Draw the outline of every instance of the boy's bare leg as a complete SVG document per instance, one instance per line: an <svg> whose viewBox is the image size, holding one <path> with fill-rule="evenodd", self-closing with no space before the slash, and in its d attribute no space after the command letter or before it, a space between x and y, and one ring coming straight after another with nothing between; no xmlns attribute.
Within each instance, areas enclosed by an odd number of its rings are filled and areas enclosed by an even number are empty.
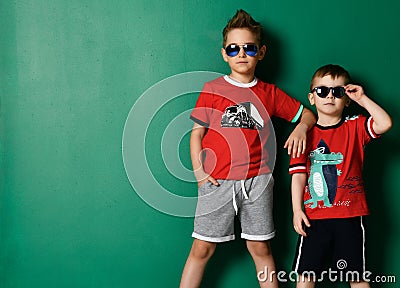
<svg viewBox="0 0 400 288"><path fill-rule="evenodd" d="M353 288L370 288L370 286L368 282L362 281L364 282L350 282L350 287Z"/></svg>
<svg viewBox="0 0 400 288"><path fill-rule="evenodd" d="M298 278L296 288L314 288L315 286L315 282L306 277L301 276L303 275L298 275Z"/></svg>
<svg viewBox="0 0 400 288"><path fill-rule="evenodd" d="M296 288L314 288L315 286L315 282L310 280L307 278L302 278L300 274L299 279L297 283Z"/></svg>
<svg viewBox="0 0 400 288"><path fill-rule="evenodd" d="M270 288L278 288L278 281L277 279L275 263L273 258L271 249L269 241L253 241L247 240L246 244L249 251L252 257L256 267L257 275L259 282L261 288L267 287Z"/></svg>
<svg viewBox="0 0 400 288"><path fill-rule="evenodd" d="M193 244L184 268L181 279L180 288L194 288L199 287L203 276L206 265L213 254L216 247L216 243L207 242L202 240L194 239Z"/></svg>

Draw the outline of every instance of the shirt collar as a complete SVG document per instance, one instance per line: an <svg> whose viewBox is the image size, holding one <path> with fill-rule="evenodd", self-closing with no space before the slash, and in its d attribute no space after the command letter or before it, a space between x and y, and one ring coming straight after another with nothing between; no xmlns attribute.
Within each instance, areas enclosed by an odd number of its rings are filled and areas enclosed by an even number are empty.
<svg viewBox="0 0 400 288"><path fill-rule="evenodd" d="M224 76L225 81L226 81L231 84L238 87L245 88L249 88L255 86L257 84L258 80L255 76L252 82L246 83L242 83L231 78L227 75Z"/></svg>

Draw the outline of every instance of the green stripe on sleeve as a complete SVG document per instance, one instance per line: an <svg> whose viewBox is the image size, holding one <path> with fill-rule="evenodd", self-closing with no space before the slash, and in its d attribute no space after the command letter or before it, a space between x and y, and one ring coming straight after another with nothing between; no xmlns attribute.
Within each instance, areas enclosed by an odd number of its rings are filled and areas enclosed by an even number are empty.
<svg viewBox="0 0 400 288"><path fill-rule="evenodd" d="M304 107L303 106L302 104L301 104L296 115L295 116L291 121L291 123L293 123L297 122L301 115Z"/></svg>

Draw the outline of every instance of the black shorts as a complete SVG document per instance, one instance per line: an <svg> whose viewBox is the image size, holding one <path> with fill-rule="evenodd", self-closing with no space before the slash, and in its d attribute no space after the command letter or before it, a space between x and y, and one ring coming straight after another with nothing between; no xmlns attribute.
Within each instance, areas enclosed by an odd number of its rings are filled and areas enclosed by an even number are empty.
<svg viewBox="0 0 400 288"><path fill-rule="evenodd" d="M307 237L299 236L296 252L293 264L293 271L305 275L309 272L313 272L317 277L321 276L323 272L328 270L346 273L356 272L361 276L366 272L365 263L365 230L363 222L363 216L359 217L314 220L310 220L311 227L304 227Z"/></svg>

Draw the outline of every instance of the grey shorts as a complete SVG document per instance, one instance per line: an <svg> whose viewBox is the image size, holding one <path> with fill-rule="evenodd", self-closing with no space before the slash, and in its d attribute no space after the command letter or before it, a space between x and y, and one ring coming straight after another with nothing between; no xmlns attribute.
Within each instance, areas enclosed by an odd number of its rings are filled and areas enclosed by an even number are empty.
<svg viewBox="0 0 400 288"><path fill-rule="evenodd" d="M271 173L243 180L217 180L221 185L215 186L210 182L203 184L198 191L199 195L194 223L194 231L192 235L194 238L210 242L225 242L235 239L234 228L234 219L236 214L240 221L242 230L241 237L248 240L262 241L272 239L275 235L272 211L273 203L273 178Z"/></svg>

